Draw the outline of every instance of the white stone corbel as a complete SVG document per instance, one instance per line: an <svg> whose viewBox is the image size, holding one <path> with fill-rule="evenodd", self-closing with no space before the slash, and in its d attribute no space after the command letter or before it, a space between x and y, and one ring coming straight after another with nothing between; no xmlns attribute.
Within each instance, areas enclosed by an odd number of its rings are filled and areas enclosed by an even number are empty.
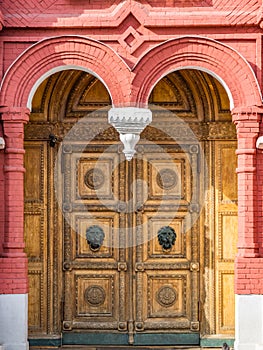
<svg viewBox="0 0 263 350"><path fill-rule="evenodd" d="M135 147L138 142L140 138L140 134L147 125L151 123L152 119L152 114L151 110L146 108L130 107L126 107L120 108L111 108L108 113L108 120L111 125L113 125L120 135L120 139L124 146L123 152L127 160L130 161L136 152Z"/></svg>
<svg viewBox="0 0 263 350"><path fill-rule="evenodd" d="M3 137L0 137L0 149L4 149L5 147L5 141Z"/></svg>
<svg viewBox="0 0 263 350"><path fill-rule="evenodd" d="M256 148L259 149L263 149L263 136L262 136L258 137L258 138L256 142Z"/></svg>

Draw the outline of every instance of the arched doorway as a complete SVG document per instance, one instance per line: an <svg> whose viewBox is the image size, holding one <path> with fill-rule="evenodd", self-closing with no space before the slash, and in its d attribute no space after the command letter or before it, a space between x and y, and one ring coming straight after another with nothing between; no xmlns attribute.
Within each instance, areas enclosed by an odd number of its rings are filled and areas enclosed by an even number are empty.
<svg viewBox="0 0 263 350"><path fill-rule="evenodd" d="M25 192L25 233L29 265L30 286L29 301L29 327L31 342L46 338L48 343L60 342L61 332L64 344L102 343L107 344L199 344L201 335L222 335L227 339L234 333L234 315L233 264L237 234L237 196L235 175L236 161L236 132L231 117L228 97L222 85L209 74L193 69L174 71L162 78L152 90L149 101L154 117L153 124L144 130L134 160L129 163L124 160L117 132L112 128L103 128L107 122L107 112L98 108L110 106L111 102L108 92L102 83L92 75L82 71L68 70L51 75L38 88L33 98L30 122L25 128L26 169ZM76 125L74 142L64 142L61 170L63 180L62 207L56 201L54 171L60 143ZM167 226L176 234L175 241L167 247L158 241L158 231ZM104 233L103 244L95 247L86 239L91 228ZM184 219L188 213L197 219L186 228ZM84 117L90 120L88 130L78 123ZM187 129L178 128L178 119L185 123ZM202 176L206 161L208 178ZM194 135L179 135L191 129ZM233 178L231 186L227 180L230 173ZM201 149L205 156L205 162L200 157ZM191 197L194 192L196 197L194 204ZM140 236L147 238L141 242ZM65 220L68 215L72 221Z"/></svg>

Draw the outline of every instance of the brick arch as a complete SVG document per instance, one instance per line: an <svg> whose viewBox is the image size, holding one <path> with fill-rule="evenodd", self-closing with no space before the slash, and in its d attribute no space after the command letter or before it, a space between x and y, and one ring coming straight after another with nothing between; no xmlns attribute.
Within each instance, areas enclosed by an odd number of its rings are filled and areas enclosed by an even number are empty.
<svg viewBox="0 0 263 350"><path fill-rule="evenodd" d="M251 106L262 106L262 99L259 86L253 70L247 61L235 50L230 47L215 40L197 36L186 36L166 41L147 52L134 67L133 72L135 75L132 84L133 88L132 93L132 101L137 101L142 105L147 105L148 100L151 90L161 78L174 70L192 68L199 69L211 74L218 78L225 87L232 103L232 107L241 108Z"/></svg>
<svg viewBox="0 0 263 350"><path fill-rule="evenodd" d="M100 79L104 84L108 90L112 100L112 104L120 106L128 102L130 95L129 85L130 79L130 70L123 60L108 46L95 40L89 38L78 36L65 35L65 36L54 37L42 40L29 48L19 56L6 73L2 84L1 105L9 107L26 107L32 93L44 78L57 71L64 69L77 69L86 70Z"/></svg>

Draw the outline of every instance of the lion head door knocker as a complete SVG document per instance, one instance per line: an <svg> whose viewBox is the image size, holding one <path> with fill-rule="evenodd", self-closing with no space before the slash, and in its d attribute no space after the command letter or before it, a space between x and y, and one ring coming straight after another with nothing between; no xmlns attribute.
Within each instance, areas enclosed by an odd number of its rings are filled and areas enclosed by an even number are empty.
<svg viewBox="0 0 263 350"><path fill-rule="evenodd" d="M99 251L102 245L103 241L105 237L105 234L102 228L96 225L94 225L89 227L88 227L86 231L86 239L91 251L95 252Z"/></svg>
<svg viewBox="0 0 263 350"><path fill-rule="evenodd" d="M158 232L158 239L159 243L162 247L164 252L169 252L174 244L176 240L176 236L177 238L175 231L172 227L168 226L163 226L165 227L160 228Z"/></svg>

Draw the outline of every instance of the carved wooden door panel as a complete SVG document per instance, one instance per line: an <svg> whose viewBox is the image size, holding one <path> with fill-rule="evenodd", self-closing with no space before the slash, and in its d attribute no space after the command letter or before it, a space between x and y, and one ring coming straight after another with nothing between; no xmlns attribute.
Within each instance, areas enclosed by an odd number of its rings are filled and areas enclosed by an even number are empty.
<svg viewBox="0 0 263 350"><path fill-rule="evenodd" d="M135 342L139 344L149 343L156 344L197 344L199 340L198 300L199 296L199 226L195 219L197 215L199 202L197 196L198 176L197 172L198 146L194 145L185 146L184 152L179 146L144 147L143 154L137 156L136 166L137 178L141 178L142 182L137 182L137 209L135 213L135 227L136 244L134 248L135 260L135 282L134 289L135 311ZM140 244L142 235L144 242Z"/></svg>
<svg viewBox="0 0 263 350"><path fill-rule="evenodd" d="M48 321L47 312L48 288L47 254L45 248L47 245L47 218L48 212L47 208L48 192L46 182L47 174L47 170L45 166L47 158L47 147L46 142L40 141L27 141L25 144L25 167L27 171L25 178L24 205L24 218L26 251L28 258L29 295L28 316L28 326L30 335L40 334L45 333Z"/></svg>
<svg viewBox="0 0 263 350"><path fill-rule="evenodd" d="M146 145L140 145L137 157L130 162L124 160L123 155L119 153L117 147L89 146L82 150L82 145L63 145L63 163L62 167L64 183L63 205L64 223L64 255L63 259L64 289L63 340L66 345L76 341L80 344L158 344L199 344L198 302L199 294L198 276L199 272L199 226L195 218L198 214L198 198L192 186L198 187L197 175L198 145L187 145L184 152L179 146L167 146L163 148Z"/></svg>
<svg viewBox="0 0 263 350"><path fill-rule="evenodd" d="M237 149L236 141L217 141L215 144L215 185L216 189L215 202L216 216L215 214L216 232L216 251L217 253L215 258L216 284L216 331L220 334L233 334L235 327L235 323L234 319L235 311L234 276L234 261L237 251L237 229L238 221L237 190L237 176L235 170L237 166L236 147ZM233 174L230 182L229 179L229 174Z"/></svg>
<svg viewBox="0 0 263 350"><path fill-rule="evenodd" d="M118 166L120 154L115 150L104 152L104 147L94 146L87 147L83 152L81 145L64 145L63 150L64 194L63 202L64 222L64 257L63 261L64 277L64 305L63 326L65 343L72 341L72 332L77 331L125 331L127 322L126 303L127 297L126 282L127 276L126 272L127 268L126 263L125 236L121 229L126 226L125 215L122 211L122 205L126 200L122 186L124 182L123 175L125 171L123 162ZM81 341L85 342L85 332L82 335ZM95 335L89 334L89 342L93 336Z"/></svg>

